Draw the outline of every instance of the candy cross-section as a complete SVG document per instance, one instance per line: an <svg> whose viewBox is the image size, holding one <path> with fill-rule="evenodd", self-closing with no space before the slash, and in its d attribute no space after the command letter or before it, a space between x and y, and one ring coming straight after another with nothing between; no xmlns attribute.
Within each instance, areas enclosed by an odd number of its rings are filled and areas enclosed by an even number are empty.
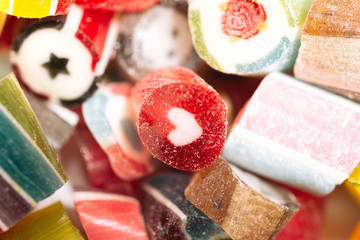
<svg viewBox="0 0 360 240"><path fill-rule="evenodd" d="M222 227L233 240L242 240L251 239L255 240L268 239L274 239L276 235L285 225L298 209L298 204L294 195L284 189L269 183L247 172L241 170L235 167L231 167L224 159L219 158L208 167L195 173L185 191L186 199L190 201L194 206L198 208Z"/></svg>
<svg viewBox="0 0 360 240"><path fill-rule="evenodd" d="M300 81L280 73L272 73L264 79L251 99L239 120L235 125L224 146L223 155L227 160L251 171L317 195L325 195L331 192L337 184L342 183L349 175L357 165L359 161L360 148L358 146L360 139L358 132L360 128L360 105L344 98Z"/></svg>
<svg viewBox="0 0 360 240"><path fill-rule="evenodd" d="M136 117L137 127L140 137L146 148L158 159L173 167L178 169L191 171L203 168L210 164L218 157L221 151L225 140L227 123L226 114L226 107L219 94L201 78L191 71L182 67L169 67L158 70L152 72L136 84L132 92L132 102Z"/></svg>
<svg viewBox="0 0 360 240"><path fill-rule="evenodd" d="M12 74L0 80L0 176L1 193L0 202L0 230L6 230L23 217L34 207L37 202L44 199L52 194L65 183L66 178L54 152L48 142L38 123L36 118L21 89L14 75Z"/></svg>

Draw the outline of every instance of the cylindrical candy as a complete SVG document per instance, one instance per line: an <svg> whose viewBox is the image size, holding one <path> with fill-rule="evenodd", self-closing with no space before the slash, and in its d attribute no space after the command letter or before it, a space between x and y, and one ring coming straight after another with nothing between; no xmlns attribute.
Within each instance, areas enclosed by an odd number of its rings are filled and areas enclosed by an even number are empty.
<svg viewBox="0 0 360 240"><path fill-rule="evenodd" d="M214 89L198 76L191 71L181 67L169 67L152 72L139 82L137 83L132 92L132 99L135 112L139 135L146 148L158 159L173 167L178 169L191 171L201 169L212 163L219 155L221 151L225 140L227 123L226 116L226 107L220 96Z"/></svg>
<svg viewBox="0 0 360 240"><path fill-rule="evenodd" d="M201 61L197 55L192 45L191 36L187 21L186 12L183 11L183 8L187 8L187 3L184 1L174 6L163 3L155 6L141 13L123 15L121 19L121 24L119 38L119 45L117 53L117 61L122 71L126 73L132 80L139 80L151 71L168 66L181 65L196 71Z"/></svg>
<svg viewBox="0 0 360 240"><path fill-rule="evenodd" d="M96 140L109 157L114 172L121 178L125 180L132 180L143 177L153 172L155 168L151 154L145 149L140 140L133 121L132 120L130 101L130 96L131 85L124 83L112 83L103 87L83 104L83 115L86 123Z"/></svg>
<svg viewBox="0 0 360 240"><path fill-rule="evenodd" d="M76 4L83 6L87 8L100 9L113 11L128 12L135 12L144 10L148 8L156 3L160 1L161 0L110 0L112 1L106 0L76 0Z"/></svg>
<svg viewBox="0 0 360 240"><path fill-rule="evenodd" d="M84 10L78 7L73 7L69 13L65 23L54 21L43 21L31 26L23 31L15 40L12 47L11 60L14 70L20 80L35 93L57 103L59 102L68 106L80 103L90 96L96 89L103 73L112 53L112 45L116 39L118 30L117 17L112 12L96 10Z"/></svg>
<svg viewBox="0 0 360 240"><path fill-rule="evenodd" d="M192 0L189 5L189 23L195 48L202 59L215 69L226 73L243 75L244 74L264 74L276 70L285 70L293 66L297 53L299 47L301 30L308 10L311 4L311 0L288 1L272 0L260 0L256 1L250 0Z"/></svg>
<svg viewBox="0 0 360 240"><path fill-rule="evenodd" d="M48 16L56 15L65 14L70 6L75 0L2 0L0 4L0 11L12 15L19 17L30 18L40 18Z"/></svg>

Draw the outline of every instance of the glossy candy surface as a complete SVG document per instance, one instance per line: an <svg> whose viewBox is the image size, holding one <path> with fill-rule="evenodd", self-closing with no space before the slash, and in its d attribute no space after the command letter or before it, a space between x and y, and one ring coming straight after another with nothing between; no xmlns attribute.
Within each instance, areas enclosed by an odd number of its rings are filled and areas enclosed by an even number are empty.
<svg viewBox="0 0 360 240"><path fill-rule="evenodd" d="M121 178L125 180L131 180L146 176L152 172L155 168L151 154L144 148L136 130L135 124L132 120L132 113L129 99L131 86L125 83L112 83L103 87L83 104L83 114L85 122L99 144L109 157L114 172Z"/></svg>
<svg viewBox="0 0 360 240"><path fill-rule="evenodd" d="M299 207L294 195L280 187L269 183L251 174L231 166L223 158L218 158L215 162L208 167L195 173L192 178L190 183L185 190L186 199L221 226L229 235L233 240L244 239L252 239L256 240L267 239L274 239L276 235L285 225L296 212Z"/></svg>
<svg viewBox="0 0 360 240"><path fill-rule="evenodd" d="M314 194L319 195L325 195L331 192L337 184L342 183L358 164L359 149L356 144L359 140L358 131L360 127L360 105L334 94L304 83L280 73L272 73L263 80L248 104L242 115L230 134L224 146L223 155L227 160L246 169Z"/></svg>
<svg viewBox="0 0 360 240"><path fill-rule="evenodd" d="M215 239L230 239L226 233L222 230L220 226L213 221L198 209L185 199L184 192L185 187L189 184L190 176L180 173L175 173L173 174L163 174L153 177L147 181L143 188L144 194L142 203L144 211L144 216L149 234L150 239L172 239L176 240L187 239Z"/></svg>
<svg viewBox="0 0 360 240"><path fill-rule="evenodd" d="M225 138L227 122L226 117L226 106L216 91L196 74L182 67L170 67L151 72L136 85L132 92L132 102L134 107L139 135L146 148L158 159L175 168L183 170L195 170L203 168L212 163L221 152Z"/></svg>

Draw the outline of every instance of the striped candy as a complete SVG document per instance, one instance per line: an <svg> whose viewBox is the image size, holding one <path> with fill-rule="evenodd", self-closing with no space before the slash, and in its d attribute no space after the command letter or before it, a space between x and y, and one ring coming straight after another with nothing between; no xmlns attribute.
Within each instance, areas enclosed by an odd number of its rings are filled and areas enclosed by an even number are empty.
<svg viewBox="0 0 360 240"><path fill-rule="evenodd" d="M184 239L188 240L195 239L212 239L214 240L221 239L225 240L230 238L220 226L191 204L184 196L184 190L190 181L190 177L191 176L179 173L174 174L164 174L153 177L147 181L143 188L144 196L142 203L145 220L150 239L172 239L177 240Z"/></svg>
<svg viewBox="0 0 360 240"><path fill-rule="evenodd" d="M247 0L192 0L189 5L189 23L194 45L196 50L202 59L206 61L210 66L225 73L236 74L264 74L276 70L284 70L293 67L300 41L300 34L307 12L310 7L312 0L289 1L273 0L272 1L264 0L253 1Z"/></svg>
<svg viewBox="0 0 360 240"><path fill-rule="evenodd" d="M360 129L360 106L353 102L333 94L298 81L281 73L272 73L265 78L253 96L239 121L234 127L224 146L223 155L226 159L244 168L262 175L318 195L325 195L331 192L337 184L342 183L349 175L357 165L360 152L358 145L360 138L357 133Z"/></svg>
<svg viewBox="0 0 360 240"><path fill-rule="evenodd" d="M0 11L5 12L5 13L19 17L32 18L40 18L54 15L65 14L70 6L75 0L2 0L0 3Z"/></svg>
<svg viewBox="0 0 360 240"><path fill-rule="evenodd" d="M0 167L1 202L0 213L0 229L5 230L10 227L19 220L33 208L37 202L46 198L52 194L65 183L66 178L53 150L50 146L44 134L41 129L31 108L24 96L18 84L14 75L11 74L0 80Z"/></svg>
<svg viewBox="0 0 360 240"><path fill-rule="evenodd" d="M148 238L144 228L140 205L138 201L134 198L116 194L86 191L78 191L74 193L74 200L77 212L88 238L92 240L117 239L126 239L147 240Z"/></svg>
<svg viewBox="0 0 360 240"><path fill-rule="evenodd" d="M251 174L231 166L223 158L218 158L215 162L208 167L195 173L185 191L186 199L203 212L222 227L233 240L247 239L260 240L265 239L274 239L276 235L286 224L297 211L299 207L294 195L284 189L269 183Z"/></svg>
<svg viewBox="0 0 360 240"><path fill-rule="evenodd" d="M69 12L65 23L54 21L42 21L31 26L23 31L16 39L13 44L10 59L15 72L21 81L35 93L52 101L66 105L72 105L79 104L91 95L98 88L100 77L104 72L112 51L112 45L115 41L118 32L117 17L112 12L97 10L82 9L78 7L74 6ZM45 44L47 48L43 47Z"/></svg>
<svg viewBox="0 0 360 240"><path fill-rule="evenodd" d="M151 173L155 169L152 156L143 146L132 120L132 115L130 103L130 93L131 85L124 83L112 83L103 87L83 104L83 114L85 122L99 144L109 157L114 172L121 178L125 180L132 180L143 177Z"/></svg>
<svg viewBox="0 0 360 240"><path fill-rule="evenodd" d="M74 226L68 216L63 206L60 202L57 202L45 208L38 211L34 212L27 216L12 228L6 232L0 235L0 239L5 240L38 240L42 239L51 240L61 240L65 239L70 240L82 240L84 239L79 232Z"/></svg>

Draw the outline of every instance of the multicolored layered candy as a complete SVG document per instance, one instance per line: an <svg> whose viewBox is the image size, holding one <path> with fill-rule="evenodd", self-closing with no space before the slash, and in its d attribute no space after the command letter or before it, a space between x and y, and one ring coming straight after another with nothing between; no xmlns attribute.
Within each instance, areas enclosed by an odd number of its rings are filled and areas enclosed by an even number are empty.
<svg viewBox="0 0 360 240"><path fill-rule="evenodd" d="M199 55L203 59L212 67L225 73L236 74L264 74L276 70L285 70L293 67L299 46L302 27L311 4L312 0L288 1L272 0L274 1L262 0L255 1L249 0L192 0L189 5L189 23L195 48Z"/></svg>
<svg viewBox="0 0 360 240"><path fill-rule="evenodd" d="M60 202L58 202L38 211L34 212L27 216L18 223L12 228L6 232L0 235L0 239L5 240L37 240L41 239L54 240L61 240L65 239L70 240L82 240L84 239L79 232L74 226L68 216L64 208Z"/></svg>
<svg viewBox="0 0 360 240"><path fill-rule="evenodd" d="M331 192L337 184L342 183L359 163L358 156L360 152L358 145L360 138L357 133L360 129L360 105L354 102L312 86L280 73L272 73L264 79L251 99L239 120L235 125L224 146L223 155L226 159L244 168L259 174L317 195L325 195Z"/></svg>
<svg viewBox="0 0 360 240"><path fill-rule="evenodd" d="M0 162L0 197L0 230L5 231L26 215L34 207L37 202L44 199L52 194L64 184L66 180L64 173L55 155L39 125L36 118L21 89L14 75L11 74L0 80Z"/></svg>
<svg viewBox="0 0 360 240"><path fill-rule="evenodd" d="M209 218L202 212L185 199L184 190L190 181L190 177L191 176L179 173L173 174L162 174L149 179L143 188L144 194L142 203L144 211L144 215L148 231L151 239L172 239L176 240L185 239L231 239L221 228L221 227Z"/></svg>
<svg viewBox="0 0 360 240"><path fill-rule="evenodd" d="M252 239L256 240L267 239L274 239L276 235L285 225L296 212L299 206L294 195L280 187L269 183L247 172L241 170L235 166L231 167L224 159L219 158L208 167L195 173L192 178L190 183L185 190L186 199L189 201L222 227L233 240L245 239Z"/></svg>
<svg viewBox="0 0 360 240"><path fill-rule="evenodd" d="M346 0L342 1L330 0L315 0L310 10L304 26L301 41L301 46L294 70L296 78L322 86L348 97L353 98L358 101L360 100L360 69L359 71L360 56L358 47L359 43L360 30L360 15L359 17L360 6L358 0Z"/></svg>
<svg viewBox="0 0 360 240"><path fill-rule="evenodd" d="M139 82L137 83L132 91L132 101L135 112L138 132L141 139L146 148L157 158L167 164L175 168L183 170L197 170L205 167L212 163L219 155L222 149L225 140L227 123L226 114L226 107L220 96L215 90L196 74L189 70L182 67L170 67L157 70L152 72Z"/></svg>
<svg viewBox="0 0 360 240"><path fill-rule="evenodd" d="M114 172L121 178L125 180L131 180L149 175L155 169L154 160L151 154L144 148L136 130L135 125L132 119L132 113L130 103L130 95L131 85L124 83L112 83L103 87L83 104L83 114L85 122L99 144L109 157Z"/></svg>
<svg viewBox="0 0 360 240"><path fill-rule="evenodd" d="M177 5L171 5L163 3L152 7L146 11L140 13L134 14L123 15L121 19L121 23L119 39L119 48L117 52L117 61L122 69L131 79L136 81L140 79L150 72L157 69L169 66L180 65L187 67L195 71L199 67L200 60L195 51L192 45L191 37L186 15L187 11L183 13L182 9L187 9L187 5L186 1L182 1Z"/></svg>
<svg viewBox="0 0 360 240"><path fill-rule="evenodd" d="M19 79L34 93L57 103L61 103L68 106L80 103L90 96L97 88L99 84L100 77L104 72L112 51L112 45L116 39L118 31L117 17L113 12L97 10L84 9L74 6L70 10L65 22L53 21L42 21L31 26L22 31L13 44L10 58L15 72Z"/></svg>
<svg viewBox="0 0 360 240"><path fill-rule="evenodd" d="M77 211L88 238L92 240L117 239L128 239L147 240L148 238L144 228L140 205L138 201L134 198L116 194L86 191L78 191L74 193L74 200Z"/></svg>
<svg viewBox="0 0 360 240"><path fill-rule="evenodd" d="M0 4L0 11L12 15L19 17L30 18L40 18L48 16L56 15L65 14L70 6L75 0L2 0Z"/></svg>

